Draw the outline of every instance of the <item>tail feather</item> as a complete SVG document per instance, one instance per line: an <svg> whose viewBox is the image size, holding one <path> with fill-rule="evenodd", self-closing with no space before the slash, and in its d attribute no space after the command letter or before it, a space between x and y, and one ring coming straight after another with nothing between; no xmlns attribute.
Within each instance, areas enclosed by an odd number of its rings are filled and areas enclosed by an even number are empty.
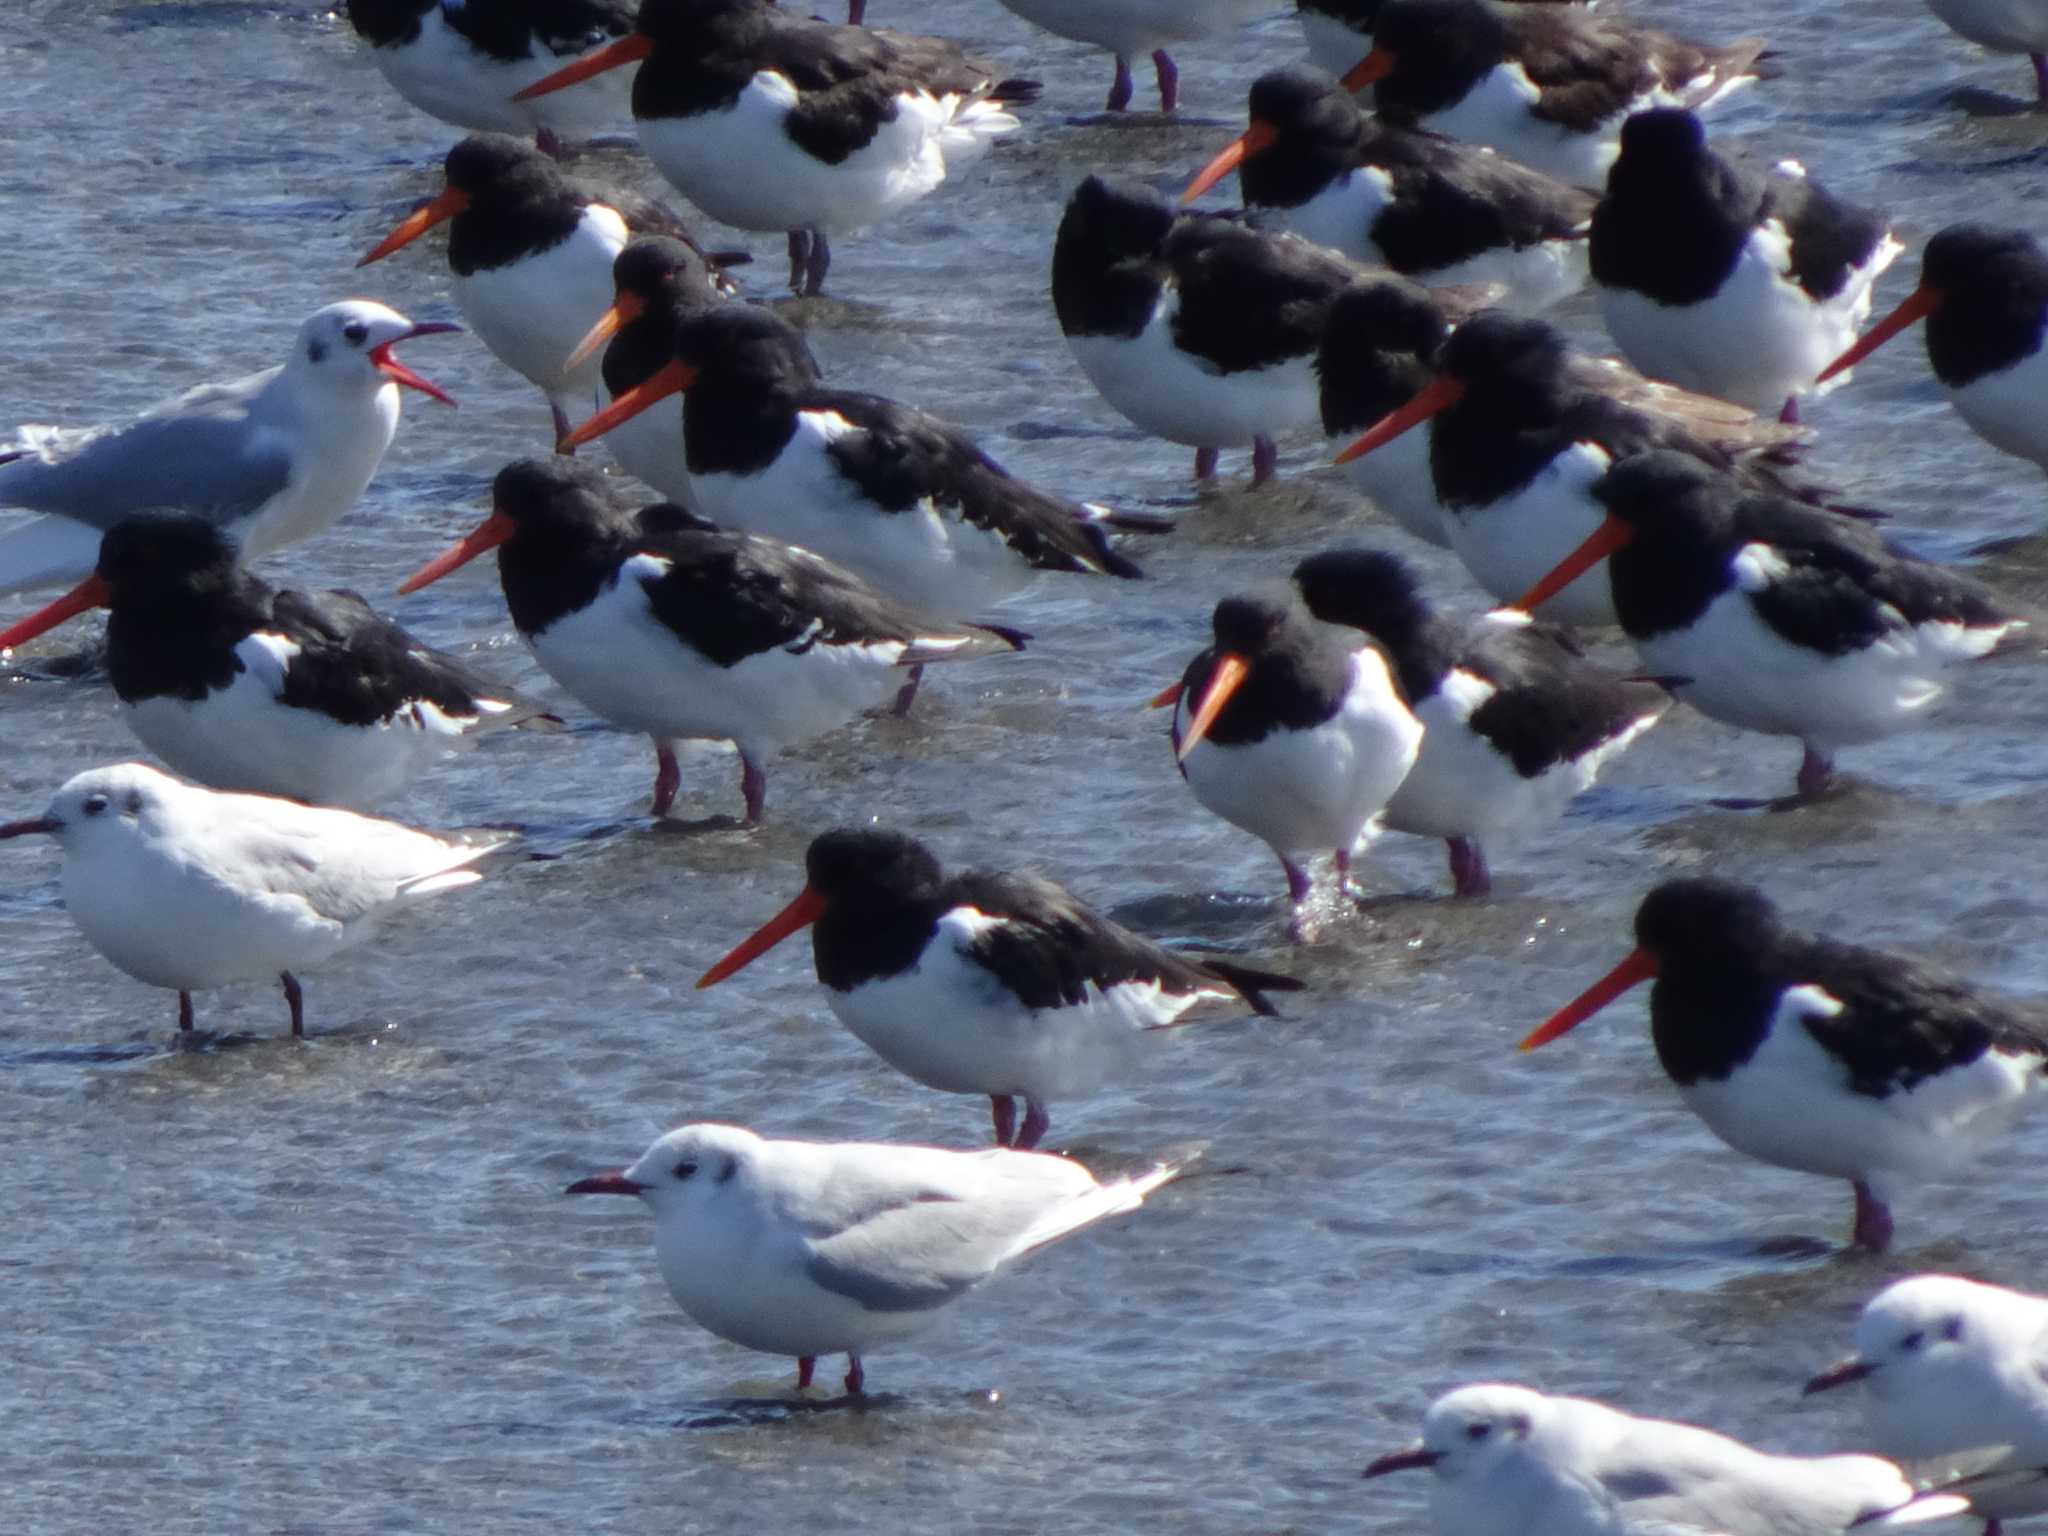
<svg viewBox="0 0 2048 1536"><path fill-rule="evenodd" d="M1264 995L1268 992L1299 992L1306 989L1306 983L1299 978L1255 969L1212 958L1205 958L1200 963L1203 970L1236 989L1256 1014L1269 1017L1277 1016L1278 1011Z"/></svg>
<svg viewBox="0 0 2048 1536"><path fill-rule="evenodd" d="M1144 579L1143 569L1116 551L1111 544L1107 532L1101 523L1091 521L1080 524L1081 529L1094 547L1092 557L1094 563L1106 574L1126 579Z"/></svg>
<svg viewBox="0 0 2048 1536"><path fill-rule="evenodd" d="M1170 514L1126 511L1098 503L1081 503L1082 521L1091 524L1098 524L1121 532L1155 534L1170 533L1177 527L1177 519Z"/></svg>
<svg viewBox="0 0 2048 1536"><path fill-rule="evenodd" d="M1022 1255L1102 1219L1137 1209L1152 1192L1181 1175L1187 1163L1162 1163L1144 1174L1103 1183L1051 1209L1022 1234L1008 1251L1011 1257Z"/></svg>

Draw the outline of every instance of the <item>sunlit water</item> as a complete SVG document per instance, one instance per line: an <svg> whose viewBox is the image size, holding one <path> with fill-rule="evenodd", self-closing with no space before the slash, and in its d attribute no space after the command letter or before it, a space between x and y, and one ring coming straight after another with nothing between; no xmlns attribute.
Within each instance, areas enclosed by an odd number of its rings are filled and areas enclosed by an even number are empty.
<svg viewBox="0 0 2048 1536"><path fill-rule="evenodd" d="M935 673L911 720L866 722L772 763L768 828L739 834L736 762L717 752L690 761L677 825L649 825L650 749L568 707L575 735L507 739L425 778L394 813L427 826L515 824L557 859L514 866L305 980L314 1039L291 1045L276 990L252 984L199 999L211 1049L172 1053L173 999L133 984L91 953L60 909L52 850L34 839L0 849L0 1156L7 1173L0 1461L9 1529L42 1531L1415 1530L1428 1479L1357 1482L1366 1455L1409 1438L1428 1397L1459 1380L1502 1376L1707 1422L1788 1449L1852 1444L1854 1402L1798 1400L1799 1381L1842 1349L1855 1306L1888 1275L1937 1266L2028 1284L2048 1262L2047 1126L2022 1128L1977 1177L1906 1200L1890 1260L1843 1256L1847 1190L1752 1164L1715 1144L1657 1072L1636 1000L1533 1059L1512 1042L1625 951L1632 906L1655 879L1705 868L1763 884L1801 920L1928 954L2012 991L2048 991L2039 959L2044 686L2031 654L1976 667L1933 728L1846 756L1868 790L1799 815L1737 815L1707 801L1787 789L1796 753L1681 713L1654 731L1553 833L1496 856L1497 896L1451 904L1438 846L1391 836L1363 864L1371 905L1288 956L1277 868L1251 839L1205 817L1171 770L1162 717L1140 708L1202 643L1212 602L1340 539L1399 545L1297 441L1276 490L1191 492L1186 451L1139 438L1094 397L1066 355L1046 295L1051 229L1074 181L1105 166L1176 187L1233 131L1250 78L1300 50L1289 13L1183 54L1185 116L1096 121L1109 63L980 1L873 0L878 22L959 34L1047 92L980 170L867 239L844 241L810 337L833 380L923 404L974 428L1012 468L1066 491L1180 512L1181 531L1136 550L1153 582L1048 581L1001 615L1038 637L1028 654ZM1034 862L1134 925L1297 967L1313 986L1276 1021L1218 1022L1175 1037L1143 1080L1056 1112L1054 1142L1110 1169L1204 1142L1202 1173L966 1301L927 1338L870 1359L873 1412L789 1412L787 1363L721 1344L680 1318L654 1272L643 1213L558 1192L685 1118L729 1118L778 1134L978 1144L987 1106L918 1089L868 1056L826 1013L799 941L709 994L693 977L797 889L801 849L822 828L873 819L914 828L953 861ZM13 0L0 15L0 283L9 298L0 420L99 420L273 361L307 311L364 292L426 319L451 316L439 238L360 274L350 264L427 189L452 134L393 98L339 20L304 5ZM1769 32L1788 67L1725 124L1894 215L1912 241L1964 215L2037 226L2048 119L1964 113L1951 92L2020 92L2027 69L1956 42L1916 5L1644 4L1631 14L1717 36ZM356 585L421 633L545 688L511 632L489 563L401 603L397 579L473 523L495 468L547 445L544 404L472 342L448 338L406 354L463 401L458 413L409 396L401 438L353 517L270 567L296 583ZM1909 339L1819 408L1819 467L1856 500L1894 508L1893 532L1946 558L2041 527L2039 476L1981 446L1948 415ZM70 772L134 753L103 687L12 677L1 816L30 815ZM2024 547L1990 572L2038 599L2041 557ZM781 241L754 237L753 291L777 292ZM1437 591L1464 591L1443 559L1423 561ZM1889 305L1912 283L1910 253L1880 294ZM602 168L654 185L623 152Z"/></svg>

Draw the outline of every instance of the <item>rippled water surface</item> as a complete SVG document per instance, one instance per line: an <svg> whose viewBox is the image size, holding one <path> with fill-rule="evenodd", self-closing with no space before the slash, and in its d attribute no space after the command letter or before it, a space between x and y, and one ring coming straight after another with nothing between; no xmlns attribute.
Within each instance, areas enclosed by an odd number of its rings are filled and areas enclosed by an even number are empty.
<svg viewBox="0 0 2048 1536"><path fill-rule="evenodd" d="M1976 667L1932 729L1846 756L1860 792L1798 815L1738 815L1707 801L1788 788L1796 753L1681 713L1658 728L1552 833L1496 856L1497 896L1451 904L1437 846L1389 836L1363 866L1374 901L1290 958L1268 855L1191 803L1144 701L1201 645L1212 601L1343 538L1397 544L1298 441L1276 490L1191 492L1185 451L1138 438L1097 401L1067 357L1045 294L1052 227L1074 181L1105 166L1177 186L1233 131L1251 77L1300 51L1291 13L1184 54L1186 115L1097 121L1108 60L1033 32L987 0L872 0L878 22L955 33L1048 85L1029 125L965 180L868 239L844 241L810 338L833 379L927 405L976 428L1011 467L1067 491L1179 512L1181 531L1140 551L1154 582L1049 581L1001 615L1039 637L1029 654L935 676L911 721L868 721L773 763L768 828L740 834L735 760L710 752L688 763L677 823L649 825L650 750L570 707L574 736L507 740L427 777L394 812L426 826L516 824L557 859L515 866L306 979L312 1042L290 1044L275 990L251 985L200 998L210 1049L172 1054L174 1003L101 962L60 910L53 850L32 840L0 846L0 1159L6 1195L0 1458L9 1529L42 1531L1417 1530L1427 1479L1357 1480L1365 1456L1409 1438L1430 1395L1473 1377L1518 1378L1809 1450L1852 1443L1855 1404L1796 1395L1885 1277L1930 1266L2038 1283L2048 1259L2048 1123L2021 1129L1977 1176L1907 1199L1889 1260L1844 1256L1848 1191L1739 1159L1685 1113L1653 1062L1638 999L1533 1059L1512 1042L1623 952L1633 904L1656 878L1704 868L1763 883L1801 920L1933 956L2011 991L2048 992L2040 954L2045 686L2033 654ZM824 827L874 818L919 829L952 861L1034 862L1134 925L1296 966L1314 987L1280 1018L1180 1033L1147 1078L1057 1113L1054 1141L1109 1169L1202 1141L1203 1172L970 1299L925 1339L871 1358L872 1412L791 1412L785 1363L713 1340L674 1311L654 1271L643 1213L558 1192L685 1118L733 1118L774 1134L977 1143L986 1108L897 1078L832 1022L796 942L713 993L691 990L700 969L795 892L801 848ZM8 299L0 420L99 420L273 361L307 311L364 292L426 319L452 316L438 238L359 274L350 263L423 193L452 134L393 98L337 18L302 4L13 0L0 11L0 285ZM1629 1L1629 13L1706 36L1770 33L1788 69L1723 123L1895 216L1912 242L1964 215L2048 228L2040 197L2048 119L1988 111L2029 72L1952 39L1912 0L1843 5ZM544 688L511 632L489 564L400 603L396 580L471 524L495 468L546 445L545 407L471 341L431 339L406 355L463 401L454 413L414 397L386 467L350 520L270 566L296 583L357 585L422 633ZM2045 585L2039 476L1970 438L1941 403L1910 340L1817 409L1824 473L1944 558L2020 538L1988 572L2034 600ZM133 753L104 689L9 673L0 817L31 814L70 772ZM755 292L774 294L781 241L753 238ZM1913 280L1910 254L1880 292L1888 306ZM1425 563L1438 591L1464 590L1442 559ZM653 185L621 151L603 168Z"/></svg>

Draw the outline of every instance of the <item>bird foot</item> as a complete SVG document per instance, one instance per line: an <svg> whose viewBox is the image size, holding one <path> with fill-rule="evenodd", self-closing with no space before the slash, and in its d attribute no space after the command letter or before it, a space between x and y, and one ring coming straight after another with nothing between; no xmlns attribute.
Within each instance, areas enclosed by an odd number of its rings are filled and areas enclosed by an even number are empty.
<svg viewBox="0 0 2048 1536"><path fill-rule="evenodd" d="M1876 1197L1866 1184L1859 1180L1853 1183L1856 1202L1852 1244L1874 1253L1884 1253L1890 1246L1893 1236L1893 1221L1887 1205Z"/></svg>

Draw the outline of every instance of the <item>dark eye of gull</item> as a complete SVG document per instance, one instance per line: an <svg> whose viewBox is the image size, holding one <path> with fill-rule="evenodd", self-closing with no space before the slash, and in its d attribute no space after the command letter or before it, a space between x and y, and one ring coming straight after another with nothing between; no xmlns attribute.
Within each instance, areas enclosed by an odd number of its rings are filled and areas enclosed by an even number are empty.
<svg viewBox="0 0 2048 1536"><path fill-rule="evenodd" d="M86 816L98 816L108 808L110 802L107 796L103 794L95 794L86 798L82 803L81 809Z"/></svg>

